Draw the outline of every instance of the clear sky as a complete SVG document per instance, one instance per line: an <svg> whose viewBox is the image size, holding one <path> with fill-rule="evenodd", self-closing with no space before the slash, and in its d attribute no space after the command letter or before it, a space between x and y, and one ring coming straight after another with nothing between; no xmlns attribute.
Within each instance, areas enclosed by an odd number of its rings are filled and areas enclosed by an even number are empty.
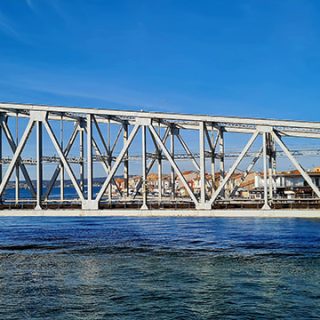
<svg viewBox="0 0 320 320"><path fill-rule="evenodd" d="M320 121L320 116L317 111L320 98L319 82L320 78L320 2L304 0L273 1L269 0L235 1L173 1L129 1L31 0L0 0L0 100L17 102L136 109L193 113L300 119Z"/></svg>

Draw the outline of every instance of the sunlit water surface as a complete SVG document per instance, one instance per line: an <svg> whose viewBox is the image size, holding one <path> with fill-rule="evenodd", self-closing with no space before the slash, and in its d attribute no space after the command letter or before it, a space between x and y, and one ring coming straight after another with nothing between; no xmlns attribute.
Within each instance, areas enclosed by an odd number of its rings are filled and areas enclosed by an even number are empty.
<svg viewBox="0 0 320 320"><path fill-rule="evenodd" d="M320 220L295 219L155 218L32 218L0 218L0 319L236 319L320 319Z"/></svg>

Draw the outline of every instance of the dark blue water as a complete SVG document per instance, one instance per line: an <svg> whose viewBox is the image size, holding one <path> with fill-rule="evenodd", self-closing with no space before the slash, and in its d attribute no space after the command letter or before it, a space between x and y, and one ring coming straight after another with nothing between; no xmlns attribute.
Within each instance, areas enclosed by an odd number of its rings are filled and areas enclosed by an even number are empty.
<svg viewBox="0 0 320 320"><path fill-rule="evenodd" d="M0 319L320 319L320 220L287 219L161 218L87 218L0 218Z"/></svg>
<svg viewBox="0 0 320 320"><path fill-rule="evenodd" d="M64 199L74 199L78 197L76 192L74 188L72 187L65 187L64 190ZM7 200L14 200L15 198L15 188L6 188L4 194L4 198ZM29 190L30 189L26 189L20 188L19 193L19 198L22 199L32 199L32 196ZM60 188L58 187L53 187L49 197L51 199L60 199ZM102 186L93 186L93 196L96 196L99 191L100 191L101 187ZM43 194L47 194L46 193L47 190L45 186L43 189ZM87 193L85 189L85 191L85 196Z"/></svg>

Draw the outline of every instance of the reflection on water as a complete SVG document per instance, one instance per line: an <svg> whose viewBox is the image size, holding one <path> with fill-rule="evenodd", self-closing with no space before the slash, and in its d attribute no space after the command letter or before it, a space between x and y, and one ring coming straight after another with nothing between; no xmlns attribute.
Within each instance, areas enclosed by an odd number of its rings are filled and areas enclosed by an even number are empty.
<svg viewBox="0 0 320 320"><path fill-rule="evenodd" d="M320 311L320 220L276 219L134 218L25 218L0 218L0 319L212 319L223 318L254 319L261 318L306 319L319 318Z"/></svg>

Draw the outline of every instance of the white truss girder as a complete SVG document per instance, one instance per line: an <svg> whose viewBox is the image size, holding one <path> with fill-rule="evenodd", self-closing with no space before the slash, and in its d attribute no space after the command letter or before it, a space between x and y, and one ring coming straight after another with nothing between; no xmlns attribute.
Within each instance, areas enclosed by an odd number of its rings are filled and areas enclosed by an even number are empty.
<svg viewBox="0 0 320 320"><path fill-rule="evenodd" d="M283 140L285 136L300 138L320 138L320 123L315 122L194 115L168 113L61 107L0 103L0 155L0 197L3 203L7 201L4 193L14 175L14 170L21 170L26 185L32 194L29 201L36 204L36 208L41 209L43 203L49 203L52 192L60 175L61 203L67 201L64 194L65 182L64 172L65 170L76 192L74 203L81 204L83 209L96 209L108 200L109 205L126 202L140 202L145 210L154 199L149 187L148 177L157 161L158 203L166 201L170 203L185 202L200 210L212 210L221 201L235 201L234 196L240 185L246 178L261 156L263 160L264 200L263 209L269 209L273 200L273 188L270 184L273 180L275 157L286 156L310 187L315 195L320 199L320 191L307 172L295 157L307 154L320 155L320 150L290 150ZM226 133L242 134L252 134L241 152L225 152ZM129 169L132 161L141 161L142 172L135 185L133 195L129 195ZM8 121L12 116L18 121L28 119L28 123L18 142L13 139L12 126ZM181 161L189 161L194 167L199 180L198 187L191 181L187 181L182 169ZM252 158L237 184L227 192L226 191L240 163L246 157ZM34 126L36 125L35 158L23 156L24 150ZM163 192L163 165L169 164L168 180L171 184L170 197ZM43 167L48 163L55 163L54 170L44 189ZM101 163L104 175L100 177L101 185L95 185L94 168L95 163ZM65 146L63 144L64 123L75 123ZM43 154L43 143L52 143L57 154L50 156ZM141 146L142 154L135 153L140 149L130 150L140 128L142 139L135 143ZM249 151L259 135L263 138L259 151ZM53 123L61 121L61 142L58 141ZM198 137L192 141L193 147L184 135L184 130L189 130ZM4 157L3 146L6 140L12 153L12 157ZM28 171L29 165L36 165L36 175L33 182ZM185 190L186 194L178 199L176 182L181 183L180 188ZM281 148L272 154L269 148L271 140ZM182 153L176 151L175 141L179 141L183 149ZM47 132L50 141L43 141L43 131ZM226 159L234 161L227 170ZM16 178L16 188L24 182ZM73 149L77 149L77 156L70 156ZM152 153L148 152L151 144L156 148ZM100 128L107 124L107 133ZM75 142L79 136L79 145ZM79 166L79 175L75 173ZM168 148L167 141L169 137L170 142ZM87 141L84 145L84 135ZM155 124L159 127L156 131ZM217 163L221 168L216 168Z"/></svg>

